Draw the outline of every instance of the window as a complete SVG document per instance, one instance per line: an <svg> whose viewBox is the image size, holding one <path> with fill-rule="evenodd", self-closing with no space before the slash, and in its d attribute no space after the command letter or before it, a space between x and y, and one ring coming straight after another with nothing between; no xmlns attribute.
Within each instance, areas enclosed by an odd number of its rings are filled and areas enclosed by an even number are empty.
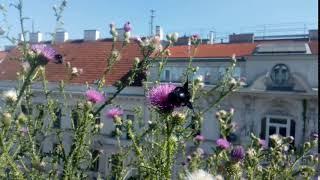
<svg viewBox="0 0 320 180"><path fill-rule="evenodd" d="M224 75L226 72L226 68L224 67L219 67L218 72L218 79L221 80L221 79Z"/></svg>
<svg viewBox="0 0 320 180"><path fill-rule="evenodd" d="M129 119L133 121L134 119L134 115L130 114L127 114L126 117L126 119L130 120Z"/></svg>
<svg viewBox="0 0 320 180"><path fill-rule="evenodd" d="M210 84L210 81L211 75L209 71L206 71L204 76L204 80L205 84Z"/></svg>
<svg viewBox="0 0 320 180"><path fill-rule="evenodd" d="M170 81L170 70L165 70L165 81Z"/></svg>
<svg viewBox="0 0 320 180"><path fill-rule="evenodd" d="M53 122L53 128L60 128L61 124L62 115L62 111L61 108L56 108L55 111L55 115L56 117Z"/></svg>
<svg viewBox="0 0 320 180"><path fill-rule="evenodd" d="M279 85L283 85L288 81L289 77L289 70L287 66L283 64L279 64L275 65L272 69L271 74L271 79L274 84Z"/></svg>
<svg viewBox="0 0 320 180"><path fill-rule="evenodd" d="M269 144L270 146L270 142L269 137L274 134L276 134L280 135L284 137L291 136L295 137L295 121L289 118L290 117L278 116L267 116L267 117L262 119L261 123L261 127L260 138L265 139L268 145ZM294 146L294 141L293 144Z"/></svg>
<svg viewBox="0 0 320 180"><path fill-rule="evenodd" d="M234 69L233 76L234 78L239 79L240 79L241 72L240 67L235 67Z"/></svg>
<svg viewBox="0 0 320 180"><path fill-rule="evenodd" d="M96 171L95 172L99 171L99 157L100 153L99 150L94 150L92 153L92 162L90 170L92 171Z"/></svg>

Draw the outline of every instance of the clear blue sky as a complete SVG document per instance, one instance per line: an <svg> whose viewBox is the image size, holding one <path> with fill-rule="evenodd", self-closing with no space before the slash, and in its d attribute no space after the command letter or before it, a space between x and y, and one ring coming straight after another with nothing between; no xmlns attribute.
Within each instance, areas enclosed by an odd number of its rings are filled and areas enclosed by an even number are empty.
<svg viewBox="0 0 320 180"><path fill-rule="evenodd" d="M318 0L196 0L103 0L69 0L63 18L65 23L64 27L69 33L70 39L78 39L83 37L83 30L88 29L99 29L103 38L109 36L108 31L108 23L115 22L118 26L122 26L126 21L130 21L133 26L133 33L136 35L145 35L149 34L150 9L156 10L154 24L161 25L166 33L170 32L177 31L181 34L188 34L198 32L203 36L207 34L209 30L215 30L218 36L225 35L233 32L237 33L254 31L263 27L256 25L271 24L278 24L291 23L284 26L268 26L269 29L289 28L303 28L303 23L307 23L307 28L315 28L318 24ZM54 28L54 19L52 7L59 0L25 0L25 15L33 19L35 24L35 30L39 30L42 32L52 32ZM12 35L16 36L19 31L18 25L17 12L12 6L9 10L9 21L12 28ZM26 21L26 27L31 30L31 21ZM13 0L0 0L0 3L6 4ZM1 45L4 41L0 41Z"/></svg>

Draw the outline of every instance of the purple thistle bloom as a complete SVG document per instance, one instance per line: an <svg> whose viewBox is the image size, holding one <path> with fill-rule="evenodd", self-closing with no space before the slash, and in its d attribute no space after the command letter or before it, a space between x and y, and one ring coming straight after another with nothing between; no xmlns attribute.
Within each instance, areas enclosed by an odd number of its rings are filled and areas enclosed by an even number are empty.
<svg viewBox="0 0 320 180"><path fill-rule="evenodd" d="M94 103L99 103L103 102L105 98L104 97L101 93L95 90L87 90L85 94L86 95L86 99L91 102Z"/></svg>
<svg viewBox="0 0 320 180"><path fill-rule="evenodd" d="M237 146L233 148L231 152L231 158L236 161L240 161L244 159L245 157L245 151L243 147L241 146Z"/></svg>
<svg viewBox="0 0 320 180"><path fill-rule="evenodd" d="M31 46L31 50L40 56L42 61L43 60L46 63L51 61L57 64L61 64L63 62L63 58L59 53L58 55L57 51L50 46L45 44L34 44Z"/></svg>
<svg viewBox="0 0 320 180"><path fill-rule="evenodd" d="M124 28L123 26L125 32L127 32L131 31L131 27L130 22L128 22L124 24Z"/></svg>
<svg viewBox="0 0 320 180"><path fill-rule="evenodd" d="M195 140L200 142L203 141L204 141L204 136L200 135L197 135L195 138Z"/></svg>
<svg viewBox="0 0 320 180"><path fill-rule="evenodd" d="M29 131L30 130L26 127L21 127L19 131L20 131L23 136L27 135Z"/></svg>
<svg viewBox="0 0 320 180"><path fill-rule="evenodd" d="M216 143L219 148L224 149L228 149L230 146L230 142L225 139L221 138L217 140L216 139Z"/></svg>
<svg viewBox="0 0 320 180"><path fill-rule="evenodd" d="M162 84L164 85L159 85L155 87L154 87L149 91L147 96L151 104L152 105L156 107L160 110L162 111L169 112L173 110L174 106L173 104L169 102L169 98L168 97L171 92L176 88L176 86L169 84Z"/></svg>
<svg viewBox="0 0 320 180"><path fill-rule="evenodd" d="M318 139L318 133L316 132L312 132L311 135L310 135L312 140L314 140Z"/></svg>
<svg viewBox="0 0 320 180"><path fill-rule="evenodd" d="M267 148L267 144L265 140L261 139L259 139L259 145L263 148Z"/></svg>
<svg viewBox="0 0 320 180"><path fill-rule="evenodd" d="M115 118L123 115L123 110L119 108L113 108L109 109L106 113L106 115L109 119L110 118L114 119Z"/></svg>

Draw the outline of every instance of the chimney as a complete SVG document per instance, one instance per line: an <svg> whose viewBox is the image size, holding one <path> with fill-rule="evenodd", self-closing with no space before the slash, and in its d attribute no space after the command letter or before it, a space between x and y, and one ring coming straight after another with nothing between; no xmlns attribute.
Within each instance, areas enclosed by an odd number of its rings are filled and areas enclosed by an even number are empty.
<svg viewBox="0 0 320 180"><path fill-rule="evenodd" d="M312 30L309 30L309 40L318 40L318 30L316 29Z"/></svg>
<svg viewBox="0 0 320 180"><path fill-rule="evenodd" d="M29 33L29 39L30 43L40 43L42 40L42 32L41 34L38 30L38 32L35 32Z"/></svg>
<svg viewBox="0 0 320 180"><path fill-rule="evenodd" d="M237 34L233 33L232 35L229 35L229 42L232 43L243 43L241 42L253 43L254 41L254 35L253 33L249 33Z"/></svg>
<svg viewBox="0 0 320 180"><path fill-rule="evenodd" d="M19 33L18 36L18 42L20 42L24 41L24 38L22 33Z"/></svg>
<svg viewBox="0 0 320 180"><path fill-rule="evenodd" d="M214 31L210 31L209 34L209 44L214 44Z"/></svg>
<svg viewBox="0 0 320 180"><path fill-rule="evenodd" d="M68 40L68 32L62 31L58 32L56 32L55 37L55 42L58 43L62 43Z"/></svg>
<svg viewBox="0 0 320 180"><path fill-rule="evenodd" d="M125 30L122 28L116 28L116 30L118 33L118 40L120 41L124 41L125 37L124 36Z"/></svg>
<svg viewBox="0 0 320 180"><path fill-rule="evenodd" d="M84 30L84 41L94 41L99 39L100 37L100 32L96 30Z"/></svg>
<svg viewBox="0 0 320 180"><path fill-rule="evenodd" d="M161 26L156 26L156 36L159 36L160 40L163 40L164 36L163 29Z"/></svg>

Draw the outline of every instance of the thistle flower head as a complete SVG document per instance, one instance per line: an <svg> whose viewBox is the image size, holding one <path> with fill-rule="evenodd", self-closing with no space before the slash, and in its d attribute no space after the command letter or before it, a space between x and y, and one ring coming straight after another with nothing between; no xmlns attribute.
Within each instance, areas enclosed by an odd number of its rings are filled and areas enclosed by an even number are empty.
<svg viewBox="0 0 320 180"><path fill-rule="evenodd" d="M265 149L266 147L267 149L267 144L265 140L263 139L259 139L259 144L261 147Z"/></svg>
<svg viewBox="0 0 320 180"><path fill-rule="evenodd" d="M110 109L106 112L106 116L109 118L116 119L114 118L119 117L123 115L123 110L119 108L115 107Z"/></svg>
<svg viewBox="0 0 320 180"><path fill-rule="evenodd" d="M169 98L168 97L171 92L176 88L176 86L169 84L163 84L154 87L149 91L147 96L151 105L152 105L162 111L168 112L173 110L174 106L173 104L169 102Z"/></svg>
<svg viewBox="0 0 320 180"><path fill-rule="evenodd" d="M217 140L216 141L217 147L221 148L222 149L228 149L230 146L230 142L225 139L221 138Z"/></svg>
<svg viewBox="0 0 320 180"><path fill-rule="evenodd" d="M210 174L207 172L203 170L199 169L200 170L197 170L191 173L188 173L187 178L186 176L186 180L214 180L214 177Z"/></svg>
<svg viewBox="0 0 320 180"><path fill-rule="evenodd" d="M12 90L5 91L3 94L3 99L9 103L13 103L13 102L17 101L17 95L16 91L12 89Z"/></svg>
<svg viewBox="0 0 320 180"><path fill-rule="evenodd" d="M87 100L93 103L99 103L103 102L105 98L104 98L103 94L95 90L91 89L92 90L87 90L85 94Z"/></svg>
<svg viewBox="0 0 320 180"><path fill-rule="evenodd" d="M200 141L204 141L205 137L204 139L204 136L200 135L197 135L194 139L197 141L202 142Z"/></svg>
<svg viewBox="0 0 320 180"><path fill-rule="evenodd" d="M31 46L31 50L39 56L44 63L51 62L53 62L57 64L61 64L63 61L63 59L61 55L57 53L57 51L50 46L45 44L34 44Z"/></svg>
<svg viewBox="0 0 320 180"><path fill-rule="evenodd" d="M29 129L26 127L21 127L19 130L23 136L27 135L29 133Z"/></svg>
<svg viewBox="0 0 320 180"><path fill-rule="evenodd" d="M124 28L125 33L126 32L130 32L132 28L131 27L130 22L129 21L125 23L123 28Z"/></svg>
<svg viewBox="0 0 320 180"><path fill-rule="evenodd" d="M233 148L231 152L231 158L236 161L240 161L244 159L245 157L245 151L243 147L241 146L237 146Z"/></svg>

